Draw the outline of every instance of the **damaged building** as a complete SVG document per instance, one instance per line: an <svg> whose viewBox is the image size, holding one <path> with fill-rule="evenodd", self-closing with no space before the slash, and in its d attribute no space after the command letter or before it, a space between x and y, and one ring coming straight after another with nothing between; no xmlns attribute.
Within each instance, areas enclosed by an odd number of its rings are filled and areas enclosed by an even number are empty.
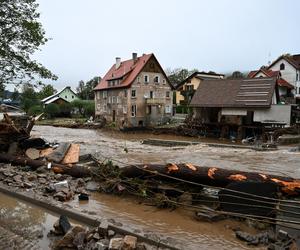
<svg viewBox="0 0 300 250"><path fill-rule="evenodd" d="M248 136L255 136L261 134L265 128L269 128L290 126L291 122L291 115L292 105L280 104L279 99L279 92L276 78L254 78L252 79L238 79L234 80L228 79L222 79L204 80L199 86L192 100L190 105L193 109L194 115L194 120L198 121L199 128L204 130L204 133L211 133L218 137L227 138L233 138L242 139Z"/></svg>
<svg viewBox="0 0 300 250"><path fill-rule="evenodd" d="M122 62L120 58L116 58L116 62L109 70L99 84L95 87L95 100L96 106L95 115L99 117L103 117L109 122L115 122L118 127L126 127L149 126L163 124L169 121L172 116L172 87L164 71L160 65L154 54L144 54L139 57L134 52L131 59Z"/></svg>

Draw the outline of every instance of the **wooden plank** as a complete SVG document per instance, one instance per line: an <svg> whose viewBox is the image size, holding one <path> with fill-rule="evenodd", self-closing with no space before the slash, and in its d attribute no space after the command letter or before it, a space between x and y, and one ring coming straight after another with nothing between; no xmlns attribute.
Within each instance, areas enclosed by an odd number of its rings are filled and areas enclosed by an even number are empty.
<svg viewBox="0 0 300 250"><path fill-rule="evenodd" d="M60 163L64 158L69 149L71 144L67 143L60 143L60 145L50 154L47 157L48 160L53 162Z"/></svg>
<svg viewBox="0 0 300 250"><path fill-rule="evenodd" d="M70 148L69 149L61 163L64 164L70 164L77 163L79 161L80 145L78 144L71 144Z"/></svg>

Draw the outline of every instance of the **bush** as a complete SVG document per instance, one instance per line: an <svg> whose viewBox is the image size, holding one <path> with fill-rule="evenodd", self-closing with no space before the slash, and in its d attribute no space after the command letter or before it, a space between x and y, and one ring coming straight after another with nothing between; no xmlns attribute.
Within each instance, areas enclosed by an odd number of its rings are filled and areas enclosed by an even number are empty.
<svg viewBox="0 0 300 250"><path fill-rule="evenodd" d="M71 103L73 110L74 110L79 112L81 116L86 117L94 116L95 110L95 102L91 100L76 100Z"/></svg>
<svg viewBox="0 0 300 250"><path fill-rule="evenodd" d="M40 105L37 105L30 107L27 113L32 116L33 115L38 115L44 112L44 110L42 106Z"/></svg>
<svg viewBox="0 0 300 250"><path fill-rule="evenodd" d="M51 118L57 117L60 113L61 112L60 109L59 105L58 105L54 103L52 103L48 104L45 108L45 112L48 117Z"/></svg>
<svg viewBox="0 0 300 250"><path fill-rule="evenodd" d="M60 105L59 104L60 111L59 116L62 117L70 117L71 115L72 105L69 103L64 103Z"/></svg>
<svg viewBox="0 0 300 250"><path fill-rule="evenodd" d="M178 105L176 108L176 113L181 114L188 114L192 112L192 108L189 107L185 105Z"/></svg>

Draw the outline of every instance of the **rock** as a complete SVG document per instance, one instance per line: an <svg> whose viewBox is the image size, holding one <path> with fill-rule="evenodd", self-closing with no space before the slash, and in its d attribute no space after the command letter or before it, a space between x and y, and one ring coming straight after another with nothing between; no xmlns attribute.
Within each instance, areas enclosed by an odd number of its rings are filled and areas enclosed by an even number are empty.
<svg viewBox="0 0 300 250"><path fill-rule="evenodd" d="M13 177L13 180L18 183L21 183L22 181L22 177L23 179L22 175L17 175Z"/></svg>
<svg viewBox="0 0 300 250"><path fill-rule="evenodd" d="M68 216L62 215L61 215L59 219L59 225L62 230L64 233L65 234L70 230L71 226L71 225L67 217Z"/></svg>
<svg viewBox="0 0 300 250"><path fill-rule="evenodd" d="M7 177L13 177L14 175L14 174L8 171L6 171L2 173Z"/></svg>
<svg viewBox="0 0 300 250"><path fill-rule="evenodd" d="M32 184L28 182L24 182L23 184L24 188L32 188Z"/></svg>
<svg viewBox="0 0 300 250"><path fill-rule="evenodd" d="M57 192L61 191L65 189L69 190L69 186L68 181L65 180L65 181L58 182L53 184L55 189Z"/></svg>
<svg viewBox="0 0 300 250"><path fill-rule="evenodd" d="M123 238L112 238L109 243L109 250L118 250L122 248L123 244Z"/></svg>
<svg viewBox="0 0 300 250"><path fill-rule="evenodd" d="M248 233L241 231L237 230L239 231L235 231L236 237L241 240L244 241L246 241L248 245L252 245L256 246L260 244L267 245L270 243L269 237L269 233L267 232L261 233L254 235L252 235Z"/></svg>
<svg viewBox="0 0 300 250"><path fill-rule="evenodd" d="M98 240L102 239L101 238L98 232L94 234L93 237L94 239L98 241Z"/></svg>
<svg viewBox="0 0 300 250"><path fill-rule="evenodd" d="M84 249L84 242L86 235L86 233L84 232L79 232L79 233L75 235L73 242L73 245L77 247L77 249Z"/></svg>
<svg viewBox="0 0 300 250"><path fill-rule="evenodd" d="M108 228L109 224L105 221L102 221L98 227L98 232L101 237L106 237L108 232Z"/></svg>
<svg viewBox="0 0 300 250"><path fill-rule="evenodd" d="M70 229L68 233L64 235L64 237L56 242L54 249L74 248L75 247L73 243L74 240L76 235L81 232L85 232L85 229L79 226L75 226L71 231Z"/></svg>
<svg viewBox="0 0 300 250"><path fill-rule="evenodd" d="M93 239L89 241L86 245L86 246L84 250L95 250L96 248L96 241Z"/></svg>
<svg viewBox="0 0 300 250"><path fill-rule="evenodd" d="M79 200L89 200L89 195L85 193L80 193L78 197Z"/></svg>
<svg viewBox="0 0 300 250"><path fill-rule="evenodd" d="M62 201L62 202L67 200L67 195L63 192L58 192L54 194L53 197L54 198L58 200L58 201Z"/></svg>
<svg viewBox="0 0 300 250"><path fill-rule="evenodd" d="M48 181L44 178L38 178L38 182L41 184L46 184L47 182Z"/></svg>
<svg viewBox="0 0 300 250"><path fill-rule="evenodd" d="M99 186L98 182L93 181L89 181L88 183L87 181L86 188L88 191L95 191L99 190Z"/></svg>
<svg viewBox="0 0 300 250"><path fill-rule="evenodd" d="M107 239L103 239L99 240L96 244L96 247L99 247L95 249L97 249L97 250L101 249L99 250L107 250L109 246L109 240Z"/></svg>
<svg viewBox="0 0 300 250"><path fill-rule="evenodd" d="M126 235L123 240L122 250L132 250L136 249L137 239L137 237L129 235Z"/></svg>
<svg viewBox="0 0 300 250"><path fill-rule="evenodd" d="M29 181L33 181L37 179L37 176L35 174L30 174L27 178Z"/></svg>
<svg viewBox="0 0 300 250"><path fill-rule="evenodd" d="M78 181L77 182L76 186L77 188L85 186L85 181L81 178L80 178L76 180Z"/></svg>
<svg viewBox="0 0 300 250"><path fill-rule="evenodd" d="M42 166L40 167L35 171L40 174L48 173L49 171L47 168L47 166Z"/></svg>
<svg viewBox="0 0 300 250"><path fill-rule="evenodd" d="M108 230L107 236L110 238L111 238L116 234L115 231L111 230Z"/></svg>

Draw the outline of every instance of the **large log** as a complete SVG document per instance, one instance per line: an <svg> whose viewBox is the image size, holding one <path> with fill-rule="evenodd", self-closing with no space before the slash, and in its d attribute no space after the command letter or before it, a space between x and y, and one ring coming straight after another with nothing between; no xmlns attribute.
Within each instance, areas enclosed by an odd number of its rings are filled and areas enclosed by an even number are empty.
<svg viewBox="0 0 300 250"><path fill-rule="evenodd" d="M13 165L22 166L29 166L34 170L35 170L40 167L44 166L48 166L49 162L41 160L33 160L29 158L25 157L17 156L10 155L6 153L0 153L0 162L5 163L9 163ZM91 170L88 168L83 166L75 165L70 166L54 163L53 162L49 164L51 164L51 168L53 172L58 173L67 174L76 178L85 177L91 176Z"/></svg>
<svg viewBox="0 0 300 250"><path fill-rule="evenodd" d="M229 184L235 182L242 182L249 181L254 182L273 183L277 184L282 192L289 195L293 195L300 194L300 180L289 177L285 177L276 175L270 175L263 173L248 172L235 170L231 170L214 167L202 167L191 164L168 164L164 165L143 165L129 166L121 169L122 176L129 178L158 178L171 181L177 181L183 180L183 183L190 184L194 183L220 187L225 187Z"/></svg>

